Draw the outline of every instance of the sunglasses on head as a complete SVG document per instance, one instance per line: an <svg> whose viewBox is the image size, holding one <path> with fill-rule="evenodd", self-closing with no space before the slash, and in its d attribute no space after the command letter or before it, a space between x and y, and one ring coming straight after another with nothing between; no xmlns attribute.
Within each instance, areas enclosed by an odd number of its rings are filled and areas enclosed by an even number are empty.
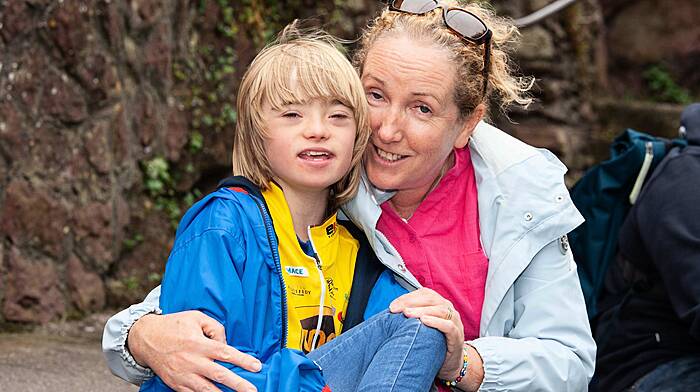
<svg viewBox="0 0 700 392"><path fill-rule="evenodd" d="M492 32L479 17L468 11L457 7L450 7L442 4L436 0L394 0L389 4L389 9L393 11L416 15L424 15L438 8L443 9L443 20L447 28L467 42L477 45L485 45L484 54L484 66L482 73L484 81L483 92L485 95L488 84L488 76L490 65L490 52Z"/></svg>

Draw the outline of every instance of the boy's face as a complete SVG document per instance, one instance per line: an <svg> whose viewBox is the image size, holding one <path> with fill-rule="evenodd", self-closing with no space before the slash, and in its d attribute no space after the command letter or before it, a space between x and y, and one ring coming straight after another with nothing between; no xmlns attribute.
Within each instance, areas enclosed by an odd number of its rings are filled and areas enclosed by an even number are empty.
<svg viewBox="0 0 700 392"><path fill-rule="evenodd" d="M337 101L322 99L315 99L306 103L288 104L275 111L268 102L263 105L263 115L267 128L265 143L266 154L275 179L285 191L306 192L324 191L343 177L351 168L352 154L356 133L356 123L353 112L350 108Z"/></svg>

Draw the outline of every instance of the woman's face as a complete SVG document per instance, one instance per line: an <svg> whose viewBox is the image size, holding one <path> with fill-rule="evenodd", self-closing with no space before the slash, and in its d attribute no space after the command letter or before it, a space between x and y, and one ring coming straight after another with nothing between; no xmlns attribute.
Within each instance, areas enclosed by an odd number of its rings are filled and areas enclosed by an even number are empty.
<svg viewBox="0 0 700 392"><path fill-rule="evenodd" d="M454 82L456 71L447 50L430 44L417 42L406 37L381 37L368 52L361 77L369 105L372 134L366 157L366 170L370 181L380 189L416 193L419 198L427 193L444 166L448 164L451 150L465 146L479 116L461 119L454 98Z"/></svg>

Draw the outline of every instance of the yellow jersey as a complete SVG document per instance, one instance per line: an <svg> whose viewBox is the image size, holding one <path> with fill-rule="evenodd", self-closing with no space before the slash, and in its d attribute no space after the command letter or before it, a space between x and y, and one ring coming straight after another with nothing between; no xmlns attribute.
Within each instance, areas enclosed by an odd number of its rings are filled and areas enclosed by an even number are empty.
<svg viewBox="0 0 700 392"><path fill-rule="evenodd" d="M263 194L273 221L274 229L278 239L278 250L285 287L288 325L287 340L287 347L301 350L306 353L335 338L342 330L350 294L359 244L345 228L337 223L337 214L333 214L320 225L308 228L308 237L316 257L308 256L303 250L295 233L291 214L282 189L274 183L270 183L269 187Z"/></svg>

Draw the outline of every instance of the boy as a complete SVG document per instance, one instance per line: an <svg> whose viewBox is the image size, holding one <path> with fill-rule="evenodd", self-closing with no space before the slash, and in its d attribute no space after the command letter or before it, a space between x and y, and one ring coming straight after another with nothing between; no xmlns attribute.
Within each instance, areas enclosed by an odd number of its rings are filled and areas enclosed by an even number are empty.
<svg viewBox="0 0 700 392"><path fill-rule="evenodd" d="M283 31L277 41L263 50L252 62L241 83L237 101L238 121L234 137L233 166L236 176L223 181L219 189L193 206L181 220L164 276L160 305L165 313L199 309L224 325L228 344L261 360L262 370L256 373L225 365L262 391L327 391L326 381L335 391L368 390L428 390L446 354L443 334L421 325L419 321L383 312L340 337L336 337L393 299L375 294L369 306L370 292L382 271L360 232L348 224L337 224L336 208L354 195L360 180L361 160L369 135L366 101L360 80L347 59L336 48L334 40L321 34L300 36L293 25ZM155 377L142 385L141 391L170 390L163 381ZM399 292L383 288L378 293Z"/></svg>

